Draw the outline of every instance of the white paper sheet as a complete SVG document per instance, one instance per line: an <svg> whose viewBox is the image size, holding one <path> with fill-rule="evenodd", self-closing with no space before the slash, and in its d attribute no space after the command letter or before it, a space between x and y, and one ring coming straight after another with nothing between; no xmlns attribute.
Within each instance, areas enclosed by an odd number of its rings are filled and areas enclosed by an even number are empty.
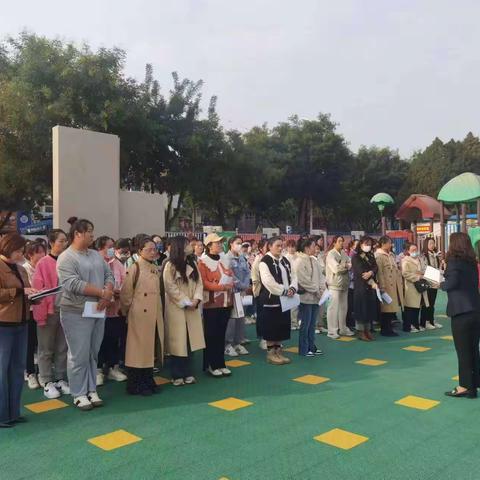
<svg viewBox="0 0 480 480"><path fill-rule="evenodd" d="M222 271L221 277L219 283L219 285L222 285L231 284L233 280L231 276L225 275Z"/></svg>
<svg viewBox="0 0 480 480"><path fill-rule="evenodd" d="M237 318L242 318L245 316L244 312L242 299L241 294L240 292L234 294L234 306L236 317Z"/></svg>
<svg viewBox="0 0 480 480"><path fill-rule="evenodd" d="M282 311L283 312L285 312L293 309L299 306L300 304L300 295L296 294L291 297L284 296L280 296L280 300Z"/></svg>
<svg viewBox="0 0 480 480"><path fill-rule="evenodd" d="M319 306L321 306L327 302L331 297L331 294L329 290L327 289L325 289L321 297L319 302Z"/></svg>
<svg viewBox="0 0 480 480"><path fill-rule="evenodd" d="M383 300L386 304L391 304L393 300L392 299L388 294L389 293L383 292L381 296Z"/></svg>
<svg viewBox="0 0 480 480"><path fill-rule="evenodd" d="M247 295L243 297L242 298L242 303L244 307L253 305L253 296L251 295Z"/></svg>
<svg viewBox="0 0 480 480"><path fill-rule="evenodd" d="M182 299L180 302L180 303L183 309L184 308L189 307L193 305L193 302L191 300L187 299Z"/></svg>
<svg viewBox="0 0 480 480"><path fill-rule="evenodd" d="M440 270L432 267L431 266L427 266L425 271L424 276L425 279L433 282L438 284L442 282L442 275Z"/></svg>
<svg viewBox="0 0 480 480"><path fill-rule="evenodd" d="M84 310L82 314L82 317L89 318L105 318L106 314L106 309L102 311L97 310L97 306L98 302L94 302L89 301L85 302Z"/></svg>
<svg viewBox="0 0 480 480"><path fill-rule="evenodd" d="M383 299L381 294L380 289L377 288L376 290L376 294L378 299L380 303L383 303Z"/></svg>

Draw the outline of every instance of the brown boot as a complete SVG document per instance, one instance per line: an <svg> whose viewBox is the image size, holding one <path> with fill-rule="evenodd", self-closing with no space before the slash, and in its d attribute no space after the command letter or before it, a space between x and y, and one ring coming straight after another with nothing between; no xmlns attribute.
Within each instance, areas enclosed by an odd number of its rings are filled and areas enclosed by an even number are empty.
<svg viewBox="0 0 480 480"><path fill-rule="evenodd" d="M267 348L267 363L269 363L273 365L283 365L284 363L277 355L276 350L277 349L272 346Z"/></svg>
<svg viewBox="0 0 480 480"><path fill-rule="evenodd" d="M365 341L369 342L371 340L367 331L365 330L364 330L360 332L358 336L359 340Z"/></svg>
<svg viewBox="0 0 480 480"><path fill-rule="evenodd" d="M282 362L282 364L287 364L291 363L291 359L283 355L283 351L281 347L279 346L276 347L276 352L277 356Z"/></svg>
<svg viewBox="0 0 480 480"><path fill-rule="evenodd" d="M370 331L366 331L366 335L368 336L370 342L371 341L375 341L375 338Z"/></svg>

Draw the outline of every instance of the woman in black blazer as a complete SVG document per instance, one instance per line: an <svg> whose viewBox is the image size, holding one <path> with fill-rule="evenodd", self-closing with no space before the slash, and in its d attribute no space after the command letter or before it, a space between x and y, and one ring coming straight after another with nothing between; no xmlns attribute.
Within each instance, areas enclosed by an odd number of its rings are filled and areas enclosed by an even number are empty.
<svg viewBox="0 0 480 480"><path fill-rule="evenodd" d="M446 259L448 264L445 273L445 280L441 285L442 290L446 291L448 295L447 315L451 317L451 327L458 359L459 379L459 386L446 393L447 396L477 398L477 389L480 385L480 354L479 350L480 332L480 299L478 273L476 257L468 235L464 233L453 233L449 240L449 248Z"/></svg>

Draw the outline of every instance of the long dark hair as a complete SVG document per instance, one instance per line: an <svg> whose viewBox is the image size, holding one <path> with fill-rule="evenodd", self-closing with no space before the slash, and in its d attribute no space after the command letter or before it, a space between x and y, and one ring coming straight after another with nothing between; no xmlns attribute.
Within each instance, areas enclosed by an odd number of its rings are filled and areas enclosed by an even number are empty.
<svg viewBox="0 0 480 480"><path fill-rule="evenodd" d="M366 244L369 243L372 247L371 253L373 254L373 246L374 240L372 237L366 236L362 236L364 237L361 237L355 249L355 252L358 254L364 253L362 249L361 251L361 246Z"/></svg>
<svg viewBox="0 0 480 480"><path fill-rule="evenodd" d="M334 247L338 239L342 238L344 241L344 237L341 235L337 235L333 237L331 242L328 247L327 251L331 251Z"/></svg>
<svg viewBox="0 0 480 480"><path fill-rule="evenodd" d="M188 239L184 236L178 236L170 239L170 254L169 261L180 274L184 283L188 283L188 279L186 273L187 265L191 266L193 270L190 277L196 282L199 278L199 274L194 260L192 255L188 255L185 259L185 248L188 243Z"/></svg>
<svg viewBox="0 0 480 480"><path fill-rule="evenodd" d="M433 250L436 254L437 250L436 243L434 238L432 237L427 237L424 242L423 245L422 253L426 256L428 257L429 252L428 247L429 242L432 241L434 242L435 246L434 250Z"/></svg>
<svg viewBox="0 0 480 480"><path fill-rule="evenodd" d="M316 244L316 240L312 237L303 237L298 240L296 247L297 251L304 253L305 249L313 244Z"/></svg>
<svg viewBox="0 0 480 480"><path fill-rule="evenodd" d="M75 233L77 232L79 233L83 233L87 232L89 228L94 228L94 226L92 222L86 219L76 219L72 224L69 233L69 242L72 243L75 237Z"/></svg>
<svg viewBox="0 0 480 480"><path fill-rule="evenodd" d="M61 234L62 234L66 236L68 235L61 229L53 229L49 231L48 236L48 241L51 247L53 245Z"/></svg>
<svg viewBox="0 0 480 480"><path fill-rule="evenodd" d="M469 237L466 233L459 232L450 234L449 243L449 248L446 257L446 262L453 259L460 260L464 260L476 264L476 258L474 250L471 241Z"/></svg>

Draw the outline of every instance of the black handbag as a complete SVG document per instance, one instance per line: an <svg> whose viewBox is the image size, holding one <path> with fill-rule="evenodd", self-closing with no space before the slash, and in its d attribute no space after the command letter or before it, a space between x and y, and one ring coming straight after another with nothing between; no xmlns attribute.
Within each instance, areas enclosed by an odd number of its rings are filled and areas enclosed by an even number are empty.
<svg viewBox="0 0 480 480"><path fill-rule="evenodd" d="M430 285L428 281L424 279L421 279L413 283L416 289L419 293L422 293L426 291L430 288Z"/></svg>

